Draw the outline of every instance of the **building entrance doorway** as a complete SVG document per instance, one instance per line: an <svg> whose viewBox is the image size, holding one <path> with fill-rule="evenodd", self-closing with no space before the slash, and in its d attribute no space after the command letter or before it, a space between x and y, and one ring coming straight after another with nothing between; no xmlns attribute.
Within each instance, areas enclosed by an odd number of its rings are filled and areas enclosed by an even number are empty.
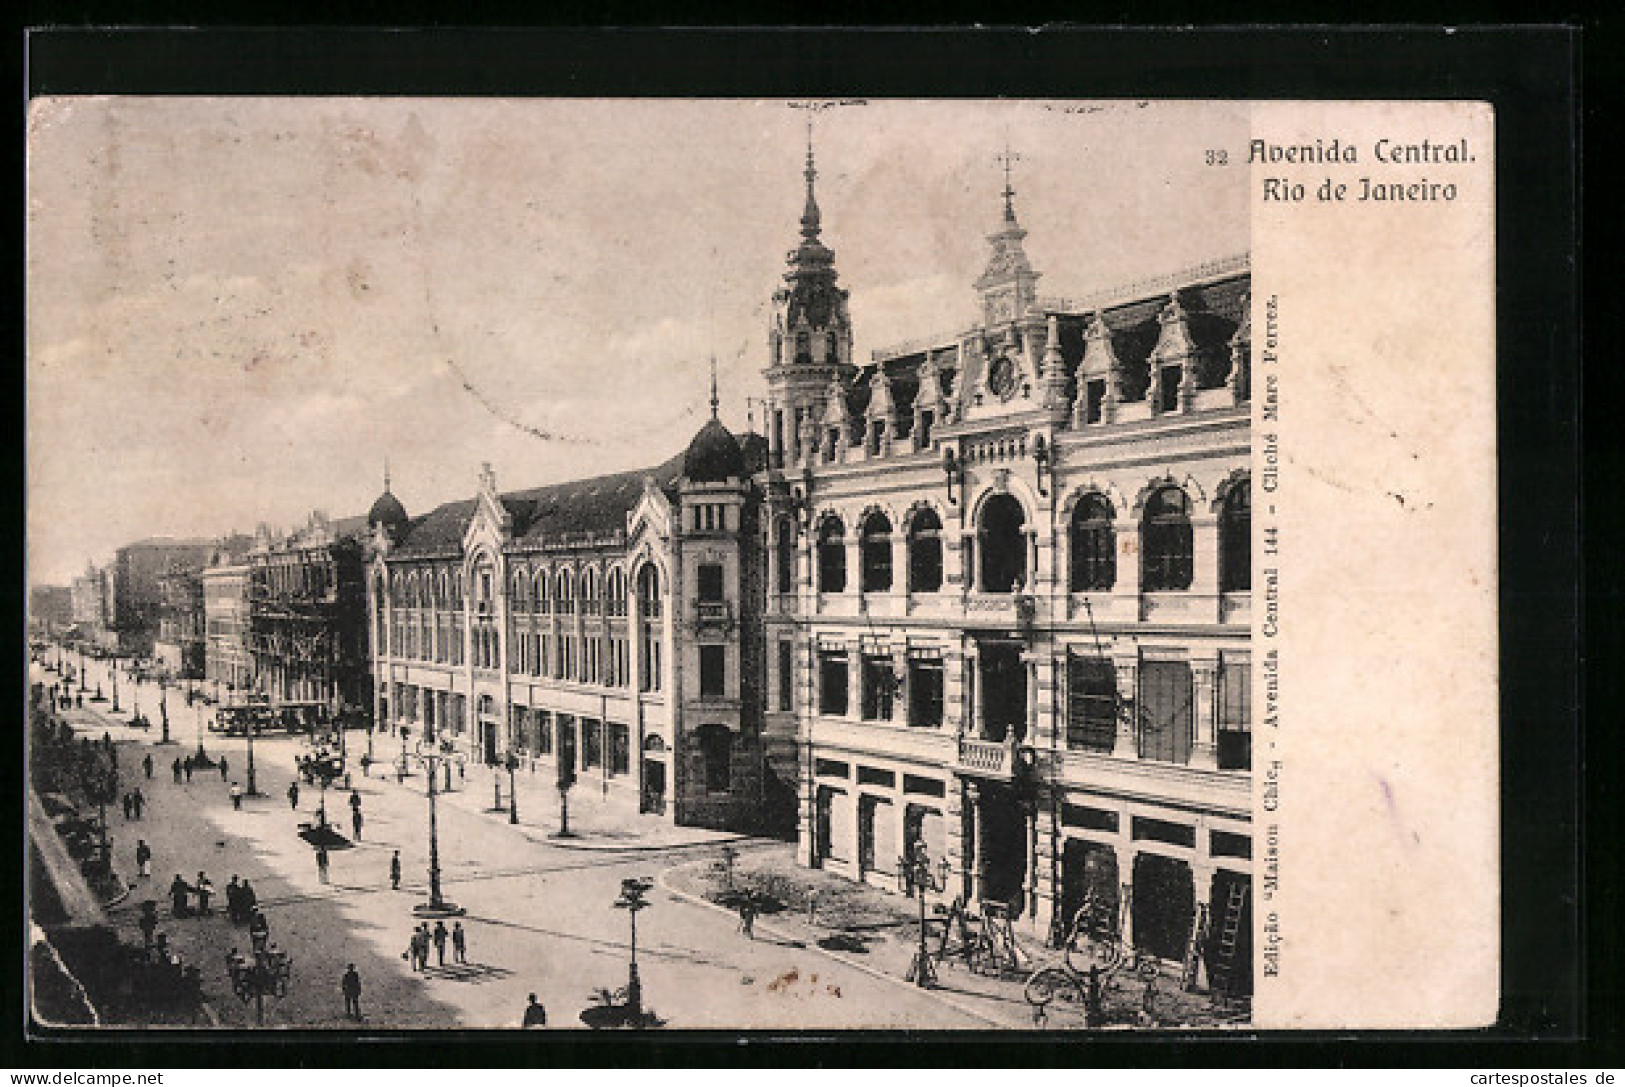
<svg viewBox="0 0 1625 1087"><path fill-rule="evenodd" d="M1205 962L1210 988L1223 988L1230 996L1250 996L1253 991L1253 914L1250 876L1240 873L1220 869L1213 879L1209 931L1206 943Z"/></svg>
<svg viewBox="0 0 1625 1087"><path fill-rule="evenodd" d="M567 715L561 714L557 717L558 729L558 765L561 773L567 770L573 773L577 768L576 752L577 748L576 732L573 718Z"/></svg>
<svg viewBox="0 0 1625 1087"><path fill-rule="evenodd" d="M1008 787L984 783L978 805L978 833L977 851L980 898L1007 904L1011 918L1019 918L1024 912L1029 832L1027 815Z"/></svg>
<svg viewBox="0 0 1625 1087"><path fill-rule="evenodd" d="M1082 925L1085 933L1102 936L1119 932L1119 881L1116 851L1109 845L1077 839L1065 839L1061 867L1061 921L1063 933L1071 933L1073 925ZM1079 916L1087 904L1088 913Z"/></svg>
<svg viewBox="0 0 1625 1087"><path fill-rule="evenodd" d="M1150 853L1141 853L1134 861L1132 909L1135 946L1143 952L1165 959L1182 961L1190 937L1194 911L1194 885L1190 867L1181 861Z"/></svg>
<svg viewBox="0 0 1625 1087"><path fill-rule="evenodd" d="M486 765L495 765L497 761L497 752L498 730L495 722L487 720L481 722L482 732L482 738L483 758Z"/></svg>
<svg viewBox="0 0 1625 1087"><path fill-rule="evenodd" d="M643 765L641 804L640 810L645 813L664 814L666 807L666 766L663 760L645 757Z"/></svg>
<svg viewBox="0 0 1625 1087"><path fill-rule="evenodd" d="M1026 735L1027 696L1027 676L1019 645L999 642L983 642L979 649L982 686L981 738L1002 743L1012 735L1017 743L1024 742Z"/></svg>

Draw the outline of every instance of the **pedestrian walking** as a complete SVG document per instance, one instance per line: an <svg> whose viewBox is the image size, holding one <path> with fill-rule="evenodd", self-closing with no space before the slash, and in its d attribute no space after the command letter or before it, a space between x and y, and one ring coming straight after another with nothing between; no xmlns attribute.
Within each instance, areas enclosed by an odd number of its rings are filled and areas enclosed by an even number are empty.
<svg viewBox="0 0 1625 1087"><path fill-rule="evenodd" d="M203 871L199 871L194 889L198 900L198 911L199 916L211 914L209 903L213 892L213 886Z"/></svg>
<svg viewBox="0 0 1625 1087"><path fill-rule="evenodd" d="M399 851L397 850L393 852L390 864L390 869L389 873L391 882L392 890L399 890L401 878L401 865Z"/></svg>
<svg viewBox="0 0 1625 1087"><path fill-rule="evenodd" d="M299 798L299 788L297 780L290 783L287 792L287 797L289 801L291 810L297 810Z"/></svg>
<svg viewBox="0 0 1625 1087"><path fill-rule="evenodd" d="M150 752L143 757L142 765L145 776L150 781L153 777L154 765Z"/></svg>
<svg viewBox="0 0 1625 1087"><path fill-rule="evenodd" d="M182 762L178 756L172 763L172 774L174 783L179 784L182 779Z"/></svg>
<svg viewBox="0 0 1625 1087"><path fill-rule="evenodd" d="M444 924L443 920L438 920L433 931L433 940L437 953L438 965L443 967L446 945L449 933Z"/></svg>
<svg viewBox="0 0 1625 1087"><path fill-rule="evenodd" d="M421 971L427 966L428 953L430 940L427 923L420 923L412 934L410 948L414 970Z"/></svg>
<svg viewBox="0 0 1625 1087"><path fill-rule="evenodd" d="M219 761L218 766L220 777L223 782L228 780L228 763L226 757L222 755Z"/></svg>
<svg viewBox="0 0 1625 1087"><path fill-rule="evenodd" d="M178 873L173 879L168 892L172 902L172 912L174 917L181 918L188 916L190 912L188 904L191 889Z"/></svg>
<svg viewBox="0 0 1625 1087"><path fill-rule="evenodd" d="M250 920L257 911L257 894L253 889L249 881L245 879L241 883L240 896L242 905L241 910L242 916Z"/></svg>
<svg viewBox="0 0 1625 1087"><path fill-rule="evenodd" d="M156 901L146 900L141 903L138 925L143 935L143 945L144 951L150 951L154 943L154 935L158 922Z"/></svg>
<svg viewBox="0 0 1625 1087"><path fill-rule="evenodd" d="M185 775L186 783L190 784L196 765L192 756L187 756L183 763L183 767Z"/></svg>
<svg viewBox="0 0 1625 1087"><path fill-rule="evenodd" d="M360 841L362 836L363 818L362 814L359 809L352 812L352 820L353 836L356 841Z"/></svg>
<svg viewBox="0 0 1625 1087"><path fill-rule="evenodd" d="M357 1021L363 1019L360 1007L361 980L354 963L349 963L340 983L345 1002L345 1011L347 1016Z"/></svg>
<svg viewBox="0 0 1625 1087"><path fill-rule="evenodd" d="M754 941L753 927L757 911L757 905L752 894L745 892L740 895L738 903L739 923L739 931Z"/></svg>
<svg viewBox="0 0 1625 1087"><path fill-rule="evenodd" d="M143 811L146 803L144 795L138 786L131 794L131 800L132 808L135 820L140 821L143 816Z"/></svg>
<svg viewBox="0 0 1625 1087"><path fill-rule="evenodd" d="M269 929L268 921L262 911L255 909L250 920L249 930L251 945L256 956L264 952L268 944Z"/></svg>
<svg viewBox="0 0 1625 1087"><path fill-rule="evenodd" d="M241 787L237 782L233 781L230 787L230 796L234 810L240 811L242 807L243 791Z"/></svg>
<svg viewBox="0 0 1625 1087"><path fill-rule="evenodd" d="M132 811L133 807L131 794L126 791L121 798L124 821L130 821L132 817Z"/></svg>
<svg viewBox="0 0 1625 1087"><path fill-rule="evenodd" d="M137 865L139 878L150 878L150 867L152 855L151 849L143 839L138 839L135 851L135 858Z"/></svg>
<svg viewBox="0 0 1625 1087"><path fill-rule="evenodd" d="M528 1003L523 1015L522 1028L538 1028L546 1026L546 1015L545 1008L538 1000L535 992L528 994Z"/></svg>
<svg viewBox="0 0 1625 1087"><path fill-rule="evenodd" d="M329 883L329 855L325 846L318 846L316 852L316 860L320 882L324 884Z"/></svg>
<svg viewBox="0 0 1625 1087"><path fill-rule="evenodd" d="M238 876L234 873L230 878L224 892L226 898L228 919L234 924L242 923L242 908L241 889Z"/></svg>
<svg viewBox="0 0 1625 1087"><path fill-rule="evenodd" d="M466 964L466 933L460 921L454 923L451 935L451 939L454 957L454 961L459 964Z"/></svg>
<svg viewBox="0 0 1625 1087"><path fill-rule="evenodd" d="M352 789L349 798L348 802L352 812L359 812L362 807L362 801L358 791Z"/></svg>

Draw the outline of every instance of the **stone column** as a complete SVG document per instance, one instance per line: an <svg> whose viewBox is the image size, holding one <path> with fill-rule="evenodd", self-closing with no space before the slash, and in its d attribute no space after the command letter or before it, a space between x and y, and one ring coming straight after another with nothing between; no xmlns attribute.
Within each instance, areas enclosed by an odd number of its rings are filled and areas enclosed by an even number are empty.
<svg viewBox="0 0 1625 1087"><path fill-rule="evenodd" d="M967 689L965 678L966 657L958 644L950 646L945 650L943 660L943 726L957 736L963 734L968 726L969 716L965 704Z"/></svg>
<svg viewBox="0 0 1625 1087"><path fill-rule="evenodd" d="M1141 536L1139 519L1133 508L1120 511L1114 526L1114 533L1116 544L1116 567L1113 594L1132 606L1132 614L1139 616L1139 598L1141 590Z"/></svg>
<svg viewBox="0 0 1625 1087"><path fill-rule="evenodd" d="M1193 735L1189 766L1205 769L1217 769L1216 744L1215 696L1218 658L1193 658L1190 663L1193 675Z"/></svg>
<svg viewBox="0 0 1625 1087"><path fill-rule="evenodd" d="M1029 653L1033 664L1033 693L1029 700L1034 709L1027 742L1044 751L1061 746L1059 733L1063 716L1058 695L1061 670L1053 653L1049 651Z"/></svg>
<svg viewBox="0 0 1625 1087"><path fill-rule="evenodd" d="M1061 828L1058 814L1060 798L1052 795L1052 787L1046 787L1035 817L1036 841L1034 878L1035 896L1032 912L1034 931L1047 936L1053 927L1060 904L1060 884L1059 863L1061 847Z"/></svg>
<svg viewBox="0 0 1625 1087"><path fill-rule="evenodd" d="M1218 520L1217 515L1194 508L1191 520L1193 546L1191 594L1202 605L1202 618L1197 621L1220 622L1223 618L1220 609L1218 567L1219 563ZM1192 504L1196 508L1197 500L1193 495Z"/></svg>
<svg viewBox="0 0 1625 1087"><path fill-rule="evenodd" d="M848 701L846 718L860 720L862 716L862 688L863 656L861 639L854 639L848 643Z"/></svg>
<svg viewBox="0 0 1625 1087"><path fill-rule="evenodd" d="M891 540L892 564L892 585L891 592L901 599L907 599L908 591L908 558L907 533L903 522L893 525Z"/></svg>
<svg viewBox="0 0 1625 1087"><path fill-rule="evenodd" d="M1024 721L1020 742L1029 745L1037 745L1039 741L1038 718L1040 700L1038 687L1040 654L1030 651L1025 651L1019 656L1025 673L1025 698Z"/></svg>
<svg viewBox="0 0 1625 1087"><path fill-rule="evenodd" d="M963 704L964 712L963 729L962 734L974 738L980 738L982 734L983 715L980 704L982 693L979 673L980 665L979 646L972 640L967 643L964 652L964 671L965 687Z"/></svg>
<svg viewBox="0 0 1625 1087"><path fill-rule="evenodd" d="M949 785L945 797L944 814L950 881L945 894L970 899L972 889L971 868L973 863L974 843L973 806L968 797L969 783L962 778L955 778Z"/></svg>
<svg viewBox="0 0 1625 1087"><path fill-rule="evenodd" d="M846 579L845 592L854 597L861 596L862 571L861 526L848 524L845 538L843 542L846 559Z"/></svg>
<svg viewBox="0 0 1625 1087"><path fill-rule="evenodd" d="M972 780L964 779L963 784L964 794L963 805L966 829L965 834L966 847L962 869L968 902L978 902L983 893L981 867L982 848L981 835L983 828L979 814L980 786Z"/></svg>
<svg viewBox="0 0 1625 1087"><path fill-rule="evenodd" d="M1121 938L1125 946L1129 948L1135 947L1135 936L1133 920L1134 891L1133 884L1134 862L1138 854L1136 849L1130 844L1118 844L1113 846L1117 861L1117 867L1119 886L1119 905Z"/></svg>

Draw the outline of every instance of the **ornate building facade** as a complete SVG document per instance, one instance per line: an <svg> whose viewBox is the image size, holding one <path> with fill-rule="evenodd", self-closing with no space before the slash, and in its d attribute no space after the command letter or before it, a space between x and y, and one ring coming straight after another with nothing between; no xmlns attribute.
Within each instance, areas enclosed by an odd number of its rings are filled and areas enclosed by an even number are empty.
<svg viewBox="0 0 1625 1087"><path fill-rule="evenodd" d="M758 549L760 500L750 478L765 444L753 435L740 442L716 418L714 413L684 454L652 468L503 494L487 465L476 496L411 519L387 486L368 516L374 548L367 584L377 720L420 741L453 745L469 762L495 765L513 754L529 766L572 770L577 781L643 814L691 825L743 828L789 834L794 826L794 761L774 772L753 676L760 672L762 558Z"/></svg>
<svg viewBox="0 0 1625 1087"><path fill-rule="evenodd" d="M248 645L251 687L277 705L304 704L330 716L340 712L362 715L371 707L369 648L366 638L363 539L366 525L361 517L333 521L318 511L299 530L279 535L261 526L247 555Z"/></svg>
<svg viewBox="0 0 1625 1087"><path fill-rule="evenodd" d="M799 849L802 863L895 889L901 860L923 844L932 862L947 861L948 897L1001 905L1032 933L1055 936L1085 904L1144 952L1204 967L1213 986L1251 991L1250 558L1249 271L1244 257L1077 301L1040 298L1008 183L988 265L974 284L980 315L960 332L876 352L864 366L853 361L847 299L821 235L810 152L801 239L777 296L767 358L769 467L757 478L766 497L761 542L769 570L764 622L768 732L798 737Z"/></svg>

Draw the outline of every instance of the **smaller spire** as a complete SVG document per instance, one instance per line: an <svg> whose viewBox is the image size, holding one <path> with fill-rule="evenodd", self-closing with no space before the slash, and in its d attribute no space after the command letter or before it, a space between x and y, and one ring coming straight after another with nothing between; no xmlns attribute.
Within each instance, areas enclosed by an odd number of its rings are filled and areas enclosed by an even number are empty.
<svg viewBox="0 0 1625 1087"><path fill-rule="evenodd" d="M817 174L815 164L813 140L813 119L810 112L807 119L807 149L804 176L806 184L806 201L801 221L803 236L810 240L816 238L819 233L821 216L815 197L814 184Z"/></svg>
<svg viewBox="0 0 1625 1087"><path fill-rule="evenodd" d="M383 461L383 476L384 490L387 494L390 490L391 482L388 457L386 454Z"/></svg>
<svg viewBox="0 0 1625 1087"><path fill-rule="evenodd" d="M1021 156L1010 148L1007 139L1005 150L995 158L1002 164L1005 176L1005 183L1002 195L1004 199L1004 217L1007 222L1016 223L1016 218L1013 206L1013 197L1015 193L1012 184L1012 168L1014 163L1020 160Z"/></svg>
<svg viewBox="0 0 1625 1087"><path fill-rule="evenodd" d="M717 387L717 377L716 360L713 353L710 362L711 371L710 404L712 420L718 419L718 411L719 401Z"/></svg>

